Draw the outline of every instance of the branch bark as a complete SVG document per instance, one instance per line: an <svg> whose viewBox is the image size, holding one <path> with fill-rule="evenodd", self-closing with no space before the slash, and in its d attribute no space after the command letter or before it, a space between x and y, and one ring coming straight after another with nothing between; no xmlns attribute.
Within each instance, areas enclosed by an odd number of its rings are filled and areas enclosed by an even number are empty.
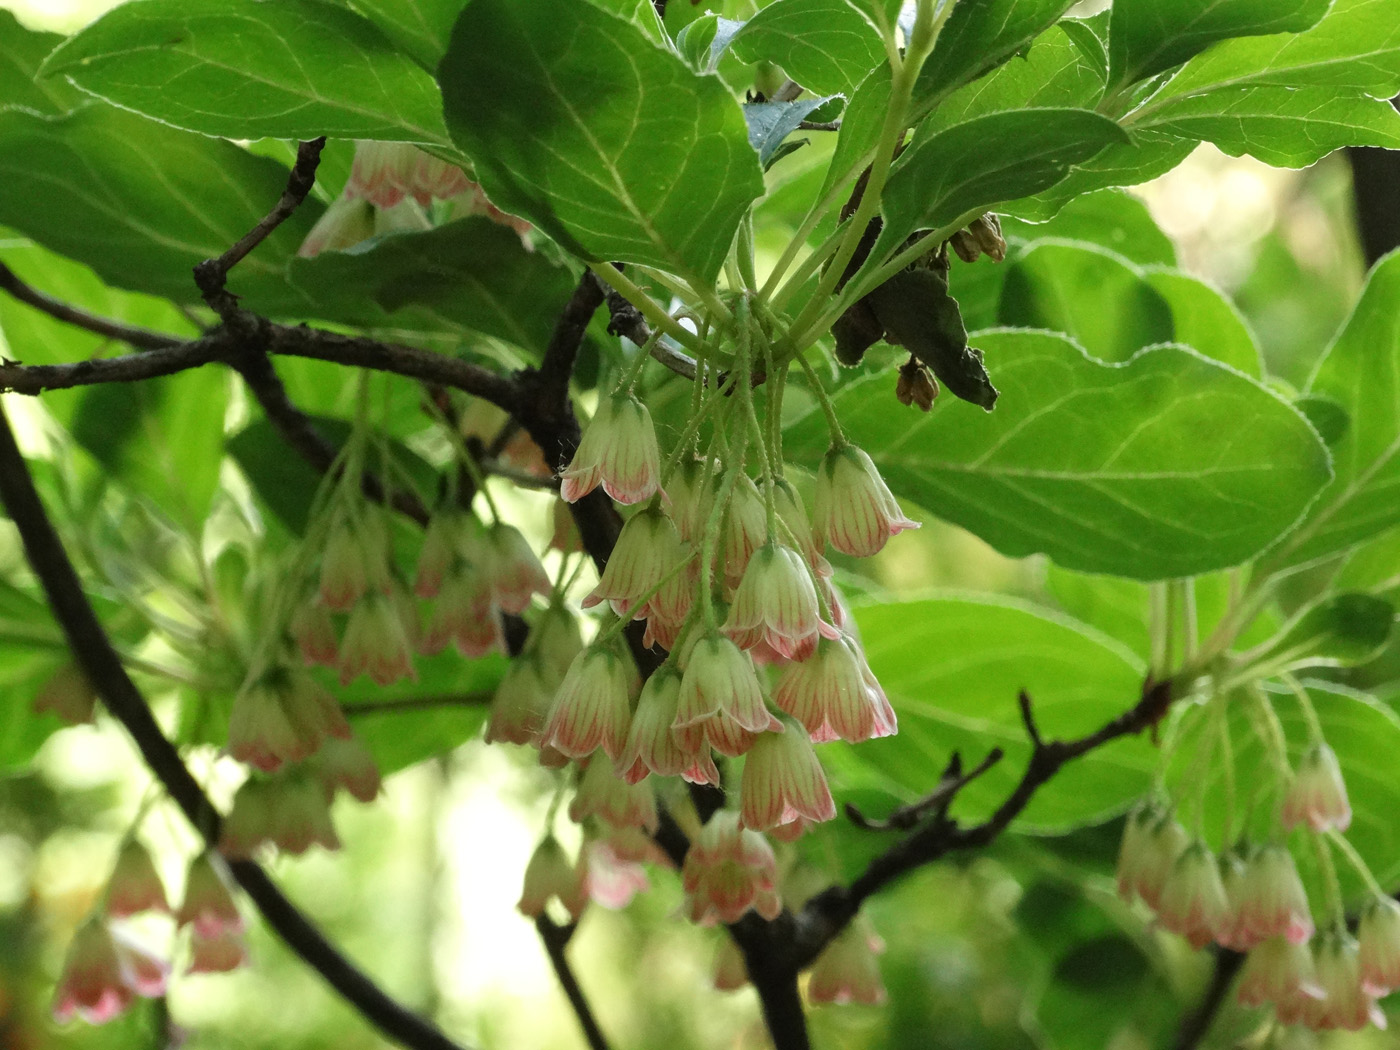
<svg viewBox="0 0 1400 1050"><path fill-rule="evenodd" d="M558 926L547 915L541 914L535 924L557 978L578 1021L590 1050L609 1050L609 1045L578 982L566 955L566 948L576 929L576 925Z"/></svg>
<svg viewBox="0 0 1400 1050"><path fill-rule="evenodd" d="M184 341L178 337L135 326L128 325L95 315L64 303L35 289L23 281L6 264L0 263L0 287L16 299L60 321L112 339L120 340L141 349L152 350L181 345Z"/></svg>
<svg viewBox="0 0 1400 1050"><path fill-rule="evenodd" d="M28 562L42 586L76 660L105 706L130 734L145 761L187 818L212 847L217 841L221 817L162 732L142 694L131 681L84 592L77 573L47 515L0 404L0 499L21 536ZM341 954L280 891L258 864L248 860L229 863L232 873L269 924L287 945L386 1036L414 1050L463 1050L429 1022L412 1013L385 994L376 983Z"/></svg>
<svg viewBox="0 0 1400 1050"><path fill-rule="evenodd" d="M1184 1017L1173 1045L1174 1050L1196 1050L1208 1034L1245 959L1245 955L1226 949L1216 949L1214 965L1210 980L1200 1002L1194 1010Z"/></svg>

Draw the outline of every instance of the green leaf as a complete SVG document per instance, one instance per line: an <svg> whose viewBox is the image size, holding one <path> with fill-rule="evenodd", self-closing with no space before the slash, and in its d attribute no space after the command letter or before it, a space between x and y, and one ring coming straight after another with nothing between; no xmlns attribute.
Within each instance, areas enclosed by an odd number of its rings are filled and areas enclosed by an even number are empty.
<svg viewBox="0 0 1400 1050"><path fill-rule="evenodd" d="M276 427L265 418L259 418L227 439L227 449L247 477L254 490L279 519L295 534L302 535L306 529L314 496L322 479L321 474L292 452ZM432 466L401 442L388 440L388 449L399 474L412 480L420 492L436 492L437 472ZM310 416L315 430L335 448L342 448L352 434L352 424L343 420L319 416Z"/></svg>
<svg viewBox="0 0 1400 1050"><path fill-rule="evenodd" d="M1149 104L1154 105L1165 100L1217 89L1250 85L1311 86L1353 89L1386 99L1400 92L1400 0L1335 0L1328 14L1315 26L1302 34L1285 34L1223 41L1190 61Z"/></svg>
<svg viewBox="0 0 1400 1050"><path fill-rule="evenodd" d="M842 116L842 125L818 199L826 199L833 190L855 175L868 161L877 146L891 98L892 76L889 66L885 65L877 68L864 79L851 97Z"/></svg>
<svg viewBox="0 0 1400 1050"><path fill-rule="evenodd" d="M1103 248L1071 242L1045 241L1032 246L1009 267L1002 290L999 319L1004 324L1057 331L1069 335L1091 355L1104 361L1125 361L1144 346L1173 341L1174 327L1171 308L1134 265Z"/></svg>
<svg viewBox="0 0 1400 1050"><path fill-rule="evenodd" d="M1052 217L1069 201L1089 192L1110 187L1130 186L1149 181L1176 167L1192 152L1197 144L1159 132L1135 130L1132 143L1115 143L1089 160L1075 165L1061 182L1043 193L1007 204L1006 210L1025 219L1042 220Z"/></svg>
<svg viewBox="0 0 1400 1050"><path fill-rule="evenodd" d="M249 308L265 315L313 317L371 327L413 327L419 317L436 328L462 326L542 354L557 317L572 292L576 278L541 253L526 250L514 232L481 216L449 223L429 231L389 235L351 252L324 252L312 258L293 258L283 272L233 284Z"/></svg>
<svg viewBox="0 0 1400 1050"><path fill-rule="evenodd" d="M1164 267L1150 267L1143 271L1146 281L1166 302L1171 310L1175 341L1192 347L1206 356L1235 368L1256 379L1263 378L1262 358L1253 333L1237 307L1219 291L1204 281L1181 271Z"/></svg>
<svg viewBox="0 0 1400 1050"><path fill-rule="evenodd" d="M323 135L447 145L436 87L426 72L396 48L372 23L345 9L315 0L134 0L116 8L58 47L42 68L44 75L65 75L85 91L177 127L230 138L290 137L308 139Z"/></svg>
<svg viewBox="0 0 1400 1050"><path fill-rule="evenodd" d="M104 106L91 104L63 118L48 120L20 111L0 112L0 221L56 251L91 266L110 285L191 302L201 301L190 272L199 261L220 255L262 219L286 188L287 168L228 143L182 131ZM279 274L319 214L319 206L309 201L238 266L249 276Z"/></svg>
<svg viewBox="0 0 1400 1050"><path fill-rule="evenodd" d="M1102 632L1125 646L1146 662L1150 657L1151 639L1149 630L1150 600L1148 586L1139 581L1101 575L1074 572L1050 563L1046 568L1045 585L1047 593L1069 616Z"/></svg>
<svg viewBox="0 0 1400 1050"><path fill-rule="evenodd" d="M1072 4L1073 0L982 0L958 3L941 31L934 50L924 65L915 86L914 100L919 112L926 112L959 87L981 76L1010 59L1053 25Z"/></svg>
<svg viewBox="0 0 1400 1050"><path fill-rule="evenodd" d="M474 0L459 19L440 71L448 124L456 141L472 158L483 185L497 206L526 217L572 252L588 260L638 262L710 282L722 263L744 211L764 190L762 172L737 102L717 77L696 75L675 52L657 50L637 27L577 0Z"/></svg>
<svg viewBox="0 0 1400 1050"><path fill-rule="evenodd" d="M1109 144L1126 140L1126 135L1113 121L1083 109L1045 109L989 114L940 131L903 154L892 171L883 196L885 226L871 258L880 258L885 251L895 248L916 228L943 228L970 213L988 210L1000 203L1043 191L1063 179L1070 165L1089 159Z"/></svg>
<svg viewBox="0 0 1400 1050"><path fill-rule="evenodd" d="M1230 38L1307 30L1320 20L1333 0L1114 0L1110 24L1110 87L1115 88L1139 81L1183 63L1216 42Z"/></svg>
<svg viewBox="0 0 1400 1050"><path fill-rule="evenodd" d="M643 31L651 42L663 47L670 48L670 39L657 15L653 0L588 0L596 5L630 22Z"/></svg>
<svg viewBox="0 0 1400 1050"><path fill-rule="evenodd" d="M879 34L870 21L844 0L776 0L758 12L734 37L731 46L735 55L748 64L768 60L782 67L789 77L816 95L850 94L876 66L888 61Z"/></svg>
<svg viewBox="0 0 1400 1050"><path fill-rule="evenodd" d="M1019 109L1046 108L1070 108L1093 109L1103 92L1106 68L1091 61L1063 28L1056 26L1037 38L1024 57L1010 60L986 76L961 88L945 99L919 127L920 137L976 116Z"/></svg>
<svg viewBox="0 0 1400 1050"><path fill-rule="evenodd" d="M99 461L112 477L136 495L152 500L194 535L200 534L218 484L223 445L224 417L229 396L230 376L222 367L210 367L137 383L87 387L74 415L71 427L73 438Z"/></svg>
<svg viewBox="0 0 1400 1050"><path fill-rule="evenodd" d="M1046 736L1068 738L1089 733L1138 702L1145 668L1137 658L1110 639L1076 622L1022 602L949 596L920 601L863 606L855 611L869 661L899 717L899 734L853 747L839 745L821 749L822 758L835 769L839 786L881 787L906 800L930 792L954 750L961 751L965 770L980 761L993 746L1003 748L1006 757L959 795L952 814L965 823L985 818L1007 797L1025 768L1030 749L1016 700L1022 688L1032 696L1039 726ZM1155 759L1152 747L1143 739L1118 741L1065 767L1055 779L1041 789L1015 827L1023 831L1051 834L1105 818L1147 789Z"/></svg>
<svg viewBox="0 0 1400 1050"><path fill-rule="evenodd" d="M745 23L708 14L698 18L683 29L675 40L677 49L696 72L713 73L718 67L721 58Z"/></svg>
<svg viewBox="0 0 1400 1050"><path fill-rule="evenodd" d="M838 96L828 96L789 102L745 103L743 109L748 128L750 144L758 151L761 163L766 168L781 148L785 139L814 111Z"/></svg>
<svg viewBox="0 0 1400 1050"><path fill-rule="evenodd" d="M1147 580L1186 576L1241 564L1291 527L1329 477L1327 452L1299 412L1257 382L1180 347L1154 347L1117 366L1096 362L1064 337L1038 332L1001 330L974 334L1002 396L993 414L945 398L921 418L894 410L890 394L895 378L888 372L857 379L838 391L834 399L847 433L870 454L896 493L973 532L1011 557L1043 552L1065 567ZM785 446L790 457L809 463L817 461L829 441L820 412L795 420ZM1228 441L1202 442L1201 434L1230 434Z"/></svg>
<svg viewBox="0 0 1400 1050"><path fill-rule="evenodd" d="M1047 237L1088 242L1111 251L1141 266L1174 266L1177 260L1175 248L1170 238L1158 227L1145 203L1140 198L1115 189L1105 189L1084 194L1072 199L1047 222L1033 223L1010 216L1002 217L1003 235L1011 242L1027 244Z"/></svg>
<svg viewBox="0 0 1400 1050"><path fill-rule="evenodd" d="M363 679L337 692L355 731L364 741L384 776L424 760L448 753L477 735L490 712L486 696L500 683L507 665L506 658L496 655L470 661L451 650L434 657L415 659L418 682L385 688ZM459 696L463 702L414 707L416 699ZM403 711L379 709L379 704L401 702L410 705ZM356 712L357 703L372 702L377 706L374 712Z"/></svg>
<svg viewBox="0 0 1400 1050"><path fill-rule="evenodd" d="M0 109L18 108L49 116L60 115L73 109L84 96L65 82L49 80L36 80L38 70L46 56L64 39L62 35L29 30L19 22L11 12L0 9Z"/></svg>
<svg viewBox="0 0 1400 1050"><path fill-rule="evenodd" d="M1344 592L1319 599L1297 613L1276 638L1248 655L1250 663L1271 669L1275 673L1307 667L1354 666L1369 661L1379 653L1391 636L1396 611L1389 601L1359 592Z"/></svg>
<svg viewBox="0 0 1400 1050"><path fill-rule="evenodd" d="M346 5L371 21L403 51L428 70L435 69L447 46L452 27L467 0L343 0Z"/></svg>
<svg viewBox="0 0 1400 1050"><path fill-rule="evenodd" d="M1400 148L1400 113L1387 101L1325 87L1293 88L1265 86L1259 87L1227 88L1176 99L1151 108L1133 125L1198 141L1206 140L1234 157L1247 154L1277 167L1305 167L1338 148L1354 145Z"/></svg>
<svg viewBox="0 0 1400 1050"><path fill-rule="evenodd" d="M1317 365L1306 392L1327 397L1338 403L1350 418L1349 428L1332 449L1335 473L1299 528L1270 555L1267 563L1273 567L1307 562L1345 549L1400 522L1400 501L1395 498L1400 481L1400 315L1394 307L1400 299L1400 252L1386 257L1373 269L1353 313Z"/></svg>

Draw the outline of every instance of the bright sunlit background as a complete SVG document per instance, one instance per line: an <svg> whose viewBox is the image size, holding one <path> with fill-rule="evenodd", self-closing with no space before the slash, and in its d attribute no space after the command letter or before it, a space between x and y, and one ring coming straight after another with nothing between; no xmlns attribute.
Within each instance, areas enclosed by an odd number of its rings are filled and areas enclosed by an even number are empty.
<svg viewBox="0 0 1400 1050"><path fill-rule="evenodd" d="M393 776L378 806L341 805L334 814L346 851L279 859L271 866L278 881L347 952L385 980L390 992L436 1019L469 1046L534 1048L582 1045L531 923L515 912L522 874L549 805L550 781L522 751L473 742L448 757ZM1352 227L1348 168L1338 157L1303 171L1280 171L1204 147L1173 173L1136 190L1176 244L1182 265L1232 295L1258 334L1272 372L1297 386L1359 291L1363 270ZM7 1041L4 1018L44 1010L70 933L102 889L113 850L151 785L126 736L106 722L61 731L45 746L33 774L0 781L0 1046L10 1049L163 1046L163 1017L138 1009L108 1028L24 1026L43 1035L26 1046ZM1015 852L1014 841L965 867L926 872L876 903L873 918L891 947L884 964L892 1005L884 1010L849 1007L819 1009L815 1020L823 1046L927 1047L935 1030L939 1046L1030 1046L1023 1015L1038 993L1031 978L1034 947L1017 928L1054 918L1059 901L1024 898L997 860ZM716 933L668 919L682 901L676 876L656 869L652 889L619 914L591 908L571 949L578 973L616 1047L714 1048L761 1045L753 993L715 994L709 984ZM193 1047L366 1050L387 1045L265 932L253 928L253 966L232 976L175 979L168 1016L193 1034ZM911 595L938 586L989 588L1029 595L1041 593L1042 565L1004 560L973 537L925 516L925 529L899 537L875 565L878 582L892 594ZM69 33L112 6L114 0L11 0L2 4L30 26ZM183 823L148 820L152 843L186 856L195 842ZM1103 1045L1136 1050L1108 1027ZM171 931L156 924L151 935L168 939ZM1079 877L1066 857L1066 883Z"/></svg>

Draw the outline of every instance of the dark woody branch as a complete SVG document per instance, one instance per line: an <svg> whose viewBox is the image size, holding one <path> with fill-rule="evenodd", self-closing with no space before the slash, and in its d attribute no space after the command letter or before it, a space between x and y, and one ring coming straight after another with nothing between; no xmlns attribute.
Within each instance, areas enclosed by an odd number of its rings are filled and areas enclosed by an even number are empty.
<svg viewBox="0 0 1400 1050"><path fill-rule="evenodd" d="M153 350L180 345L184 341L178 337L124 324L86 312L53 298L25 283L6 264L0 263L0 288L16 299L60 321L105 337L125 342L140 349Z"/></svg>
<svg viewBox="0 0 1400 1050"><path fill-rule="evenodd" d="M576 925L558 926L547 915L541 914L536 920L535 924L557 978L579 1023L590 1050L609 1050L608 1043L577 980L566 954L566 949L576 929Z"/></svg>
<svg viewBox="0 0 1400 1050"><path fill-rule="evenodd" d="M0 499L20 534L30 566L41 584L77 662L108 710L129 732L147 764L195 828L211 846L218 841L220 817L155 720L145 699L128 676L87 598L75 570L46 513L0 405ZM385 1035L415 1050L462 1050L436 1027L389 998L376 983L336 950L274 884L259 865L247 860L230 862L231 872L272 928L305 961Z"/></svg>

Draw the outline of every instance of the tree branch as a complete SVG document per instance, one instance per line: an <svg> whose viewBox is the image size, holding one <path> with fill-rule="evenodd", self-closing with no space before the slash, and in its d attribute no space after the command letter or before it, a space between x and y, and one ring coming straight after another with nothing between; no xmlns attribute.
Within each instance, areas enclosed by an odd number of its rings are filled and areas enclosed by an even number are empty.
<svg viewBox="0 0 1400 1050"><path fill-rule="evenodd" d="M64 303L41 292L24 282L6 264L0 263L0 288L16 299L60 321L106 337L122 341L142 349L152 350L181 345L184 341L178 337L135 326L128 325L95 315Z"/></svg>
<svg viewBox="0 0 1400 1050"><path fill-rule="evenodd" d="M536 926L551 964L580 1025L590 1050L609 1050L609 1045L600 1028L585 996L567 959L565 950L576 929L576 925L558 926L545 913L536 918Z"/></svg>
<svg viewBox="0 0 1400 1050"><path fill-rule="evenodd" d="M187 818L211 846L217 842L221 818L156 722L144 697L131 681L84 592L77 573L47 515L0 404L0 499L22 538L28 562L40 582L78 664L112 715L127 729L145 761ZM462 1050L429 1022L406 1010L332 946L253 861L230 862L231 872L270 925L287 945L386 1036L414 1050Z"/></svg>

